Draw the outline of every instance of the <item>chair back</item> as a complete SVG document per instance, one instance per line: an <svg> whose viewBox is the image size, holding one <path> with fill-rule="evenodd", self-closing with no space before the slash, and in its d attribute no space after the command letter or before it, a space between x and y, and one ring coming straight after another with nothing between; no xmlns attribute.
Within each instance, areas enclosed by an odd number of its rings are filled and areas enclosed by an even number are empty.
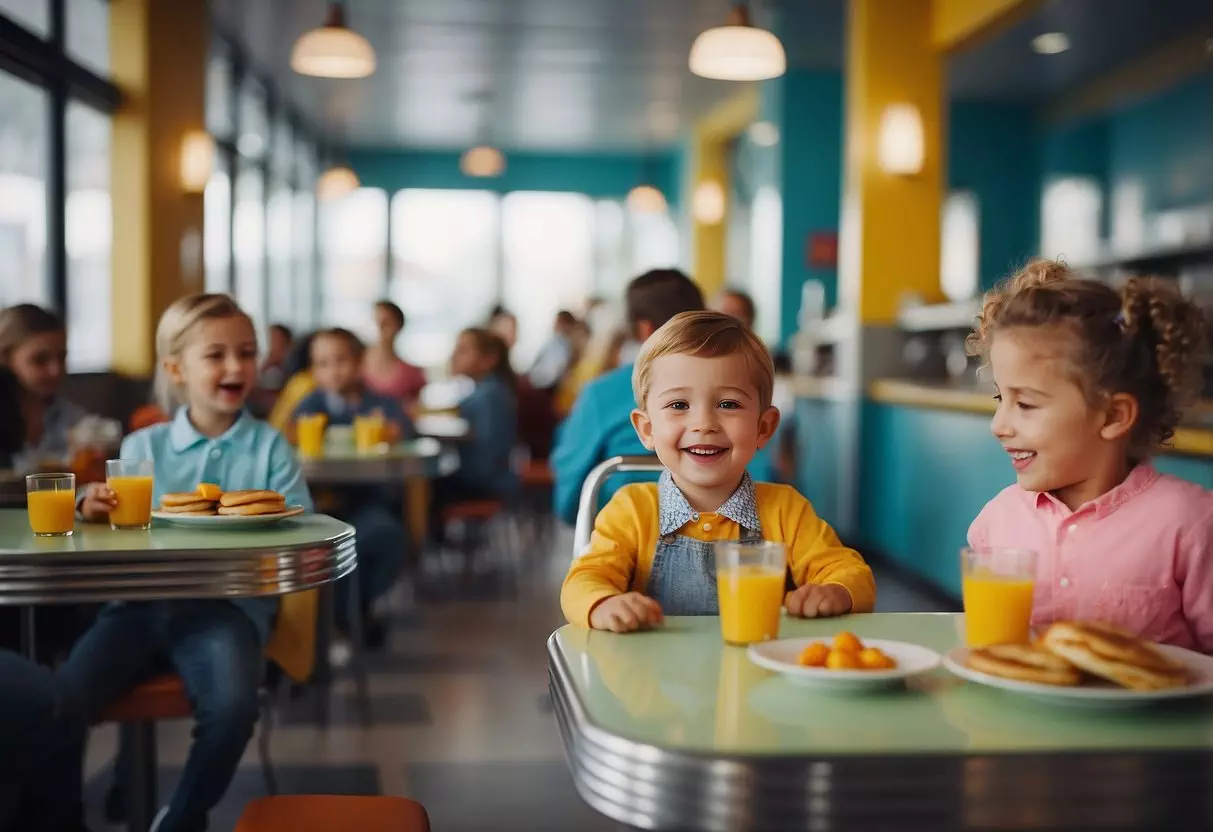
<svg viewBox="0 0 1213 832"><path fill-rule="evenodd" d="M616 473L652 473L662 471L664 467L655 455L615 456L594 467L586 477L581 490L574 536L573 556L577 557L589 543L597 511L599 493L607 478Z"/></svg>

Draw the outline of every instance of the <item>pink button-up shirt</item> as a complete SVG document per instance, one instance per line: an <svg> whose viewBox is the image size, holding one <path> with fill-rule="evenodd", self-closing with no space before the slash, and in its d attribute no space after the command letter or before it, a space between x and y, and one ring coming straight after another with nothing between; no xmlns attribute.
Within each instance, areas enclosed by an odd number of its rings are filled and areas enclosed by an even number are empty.
<svg viewBox="0 0 1213 832"><path fill-rule="evenodd" d="M1016 485L1009 486L987 504L968 530L970 547L1032 548L1039 554L1032 621L1034 627L1060 620L1096 620L1116 625L1147 639L1213 654L1213 493L1186 481L1160 473L1145 463L1136 466L1121 485L1072 512L1048 492L1029 492Z"/></svg>

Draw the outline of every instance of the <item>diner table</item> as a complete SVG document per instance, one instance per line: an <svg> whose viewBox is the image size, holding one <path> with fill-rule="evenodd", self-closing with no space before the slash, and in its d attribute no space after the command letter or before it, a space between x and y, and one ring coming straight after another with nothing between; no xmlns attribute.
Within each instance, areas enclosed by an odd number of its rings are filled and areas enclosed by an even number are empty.
<svg viewBox="0 0 1213 832"><path fill-rule="evenodd" d="M581 797L600 813L637 828L671 830L886 830L1127 828L1134 829L1213 829L1213 708L1208 698L1113 710L1056 705L964 682L941 668L884 690L842 693L802 687L749 661L746 649L723 645L718 617L670 617L656 630L619 635L567 625L548 639L550 690L573 778ZM847 629L862 637L914 642L943 653L961 644L961 614L888 614L809 620L783 618L780 637L830 637Z"/></svg>
<svg viewBox="0 0 1213 832"><path fill-rule="evenodd" d="M422 437L415 440L383 445L376 449L359 451L350 443L328 442L323 456L313 457L300 456L300 461L305 479L310 483L326 485L348 485L402 482L412 478L430 478L449 472L449 458L438 441L430 437Z"/></svg>

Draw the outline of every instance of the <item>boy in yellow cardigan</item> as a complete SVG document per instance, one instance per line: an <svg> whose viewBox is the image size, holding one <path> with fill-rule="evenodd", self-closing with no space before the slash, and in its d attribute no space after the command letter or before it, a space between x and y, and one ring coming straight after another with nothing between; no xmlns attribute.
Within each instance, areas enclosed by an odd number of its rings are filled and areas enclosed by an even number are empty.
<svg viewBox="0 0 1213 832"><path fill-rule="evenodd" d="M658 482L624 486L598 514L590 543L572 564L561 591L562 610L571 623L619 633L659 625L666 615L710 615L719 613L712 542L727 539L779 541L787 544L789 576L796 589L787 594L785 605L790 615L813 617L872 611L876 594L872 572L857 552L842 545L833 530L792 486L753 482L745 470L755 453L774 435L780 412L771 404L775 374L768 350L750 330L729 315L698 311L678 314L648 340L634 366L633 390L637 404L631 420L643 445L654 452L666 469Z"/></svg>

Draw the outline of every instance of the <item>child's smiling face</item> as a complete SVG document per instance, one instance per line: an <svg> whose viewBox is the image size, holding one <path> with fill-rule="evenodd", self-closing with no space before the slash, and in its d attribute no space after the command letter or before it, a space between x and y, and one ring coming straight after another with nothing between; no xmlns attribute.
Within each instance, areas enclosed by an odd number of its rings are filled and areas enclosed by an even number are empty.
<svg viewBox="0 0 1213 832"><path fill-rule="evenodd" d="M242 314L199 321L192 330L188 340L179 357L168 357L164 363L174 382L184 389L186 399L191 409L226 415L238 414L252 389L257 373L257 337L249 319Z"/></svg>
<svg viewBox="0 0 1213 832"><path fill-rule="evenodd" d="M655 451L695 510L714 511L731 495L756 451L771 438L779 421L778 409L768 406L764 408L745 357L741 353L709 358L685 354L670 354L652 361L648 396L641 409L633 411L632 422L645 448Z"/></svg>

